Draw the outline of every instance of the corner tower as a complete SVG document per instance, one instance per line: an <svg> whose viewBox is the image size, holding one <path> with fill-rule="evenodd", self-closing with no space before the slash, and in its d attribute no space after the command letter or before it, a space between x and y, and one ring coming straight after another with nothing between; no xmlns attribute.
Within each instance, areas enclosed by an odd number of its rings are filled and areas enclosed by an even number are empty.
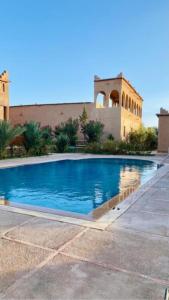
<svg viewBox="0 0 169 300"><path fill-rule="evenodd" d="M115 114L118 115L118 120L113 120L115 128L118 121L118 127L120 130L120 134L118 135L118 139L125 139L130 131L137 130L141 126L142 122L142 107L143 99L127 79L123 76L123 72L116 76L118 77L103 79L97 76L94 77L94 101L96 109L110 109L116 111Z"/></svg>
<svg viewBox="0 0 169 300"><path fill-rule="evenodd" d="M4 72L0 74L0 120L4 120L8 121L9 119L9 77L7 71L4 71Z"/></svg>

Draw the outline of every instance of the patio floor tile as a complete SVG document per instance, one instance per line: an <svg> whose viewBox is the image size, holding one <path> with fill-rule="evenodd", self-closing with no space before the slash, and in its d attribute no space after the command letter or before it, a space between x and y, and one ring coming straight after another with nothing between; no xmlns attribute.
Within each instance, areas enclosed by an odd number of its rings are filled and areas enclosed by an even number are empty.
<svg viewBox="0 0 169 300"><path fill-rule="evenodd" d="M65 243L70 240L84 228L82 227L71 224L49 220L41 218L37 218L32 220L31 220L24 225L23 226L19 226L13 230L8 233L7 236L14 239L21 240L25 242L28 242L45 247L53 249L57 249L58 248Z"/></svg>
<svg viewBox="0 0 169 300"><path fill-rule="evenodd" d="M124 299L133 300L151 300L149 299L158 300L162 300L164 295L164 287L157 283L155 283L150 280L139 277L113 270L109 270L96 265L91 264L60 255L59 255L31 277L25 280L20 280L16 286L11 288L7 291L4 299L15 299L19 300L26 299L39 299L44 300L48 299L71 300L92 300L96 299L98 300L109 299L120 300Z"/></svg>

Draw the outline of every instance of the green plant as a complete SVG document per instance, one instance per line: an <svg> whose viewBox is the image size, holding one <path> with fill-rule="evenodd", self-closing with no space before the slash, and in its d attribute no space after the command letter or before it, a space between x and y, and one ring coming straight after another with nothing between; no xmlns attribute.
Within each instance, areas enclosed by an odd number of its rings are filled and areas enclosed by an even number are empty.
<svg viewBox="0 0 169 300"><path fill-rule="evenodd" d="M136 151L146 151L155 150L157 147L157 138L158 140L157 134L157 130L154 128L146 128L142 126L139 129L129 133L128 138L128 143L132 145L132 149Z"/></svg>
<svg viewBox="0 0 169 300"><path fill-rule="evenodd" d="M70 146L75 146L77 142L78 136L77 138L78 127L79 129L79 124L78 119L74 119L70 118L67 122L63 123L59 126L55 127L55 135L56 137L62 133L67 135L69 139L69 142Z"/></svg>
<svg viewBox="0 0 169 300"><path fill-rule="evenodd" d="M103 153L108 154L117 154L118 150L118 142L116 142L113 140L106 140L103 144L102 150L103 148Z"/></svg>
<svg viewBox="0 0 169 300"><path fill-rule="evenodd" d="M9 146L15 138L23 133L24 130L25 129L18 126L14 127L8 122L4 121L0 121L0 158L4 158L6 155L6 150L7 146Z"/></svg>
<svg viewBox="0 0 169 300"><path fill-rule="evenodd" d="M77 142L78 136L77 138L78 127L79 129L79 124L78 119L74 119L74 121L71 117L64 125L64 130L63 132L67 135L69 139L69 143L71 146L75 146Z"/></svg>
<svg viewBox="0 0 169 300"><path fill-rule="evenodd" d="M46 126L41 128L42 138L46 144L47 145L51 145L52 143L53 136L52 132L52 128L50 126Z"/></svg>
<svg viewBox="0 0 169 300"><path fill-rule="evenodd" d="M111 134L110 133L107 137L108 140L114 141L114 136Z"/></svg>
<svg viewBox="0 0 169 300"><path fill-rule="evenodd" d="M46 133L46 128L45 130L40 128L40 124L32 121L33 122L26 123L24 126L23 139L23 143L26 150L28 154L34 155L38 155L47 154L47 145L48 145Z"/></svg>
<svg viewBox="0 0 169 300"><path fill-rule="evenodd" d="M90 143L85 146L84 151L86 153L101 154L103 153L102 147L100 143L94 142L92 143Z"/></svg>
<svg viewBox="0 0 169 300"><path fill-rule="evenodd" d="M92 142L99 142L103 133L103 130L104 126L101 122L97 121L90 121L84 125L83 129L83 133L87 141L87 142L91 143Z"/></svg>
<svg viewBox="0 0 169 300"><path fill-rule="evenodd" d="M87 123L88 119L87 110L86 112L86 108L84 105L83 110L82 114L79 116L79 117L81 129L82 134L83 132L84 138L85 140L85 137L84 128Z"/></svg>
<svg viewBox="0 0 169 300"><path fill-rule="evenodd" d="M69 141L69 139L67 135L63 133L60 133L57 137L56 144L58 152L61 152L62 153L66 151L68 147Z"/></svg>

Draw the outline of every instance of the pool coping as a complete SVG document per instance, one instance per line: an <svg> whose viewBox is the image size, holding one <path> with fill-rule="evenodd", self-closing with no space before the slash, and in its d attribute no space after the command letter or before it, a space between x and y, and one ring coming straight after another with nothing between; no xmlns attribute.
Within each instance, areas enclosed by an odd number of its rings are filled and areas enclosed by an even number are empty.
<svg viewBox="0 0 169 300"><path fill-rule="evenodd" d="M124 199L126 200L120 203L114 208L116 209L111 209L98 219L94 220L88 220L84 219L74 216L68 216L46 212L44 212L13 206L0 205L0 209L6 211L28 215L41 218L49 219L81 226L89 228L93 228L103 230L118 218L142 196L146 193L150 187L154 185L159 179L169 172L169 164L165 163L164 162L163 166L155 171L154 176ZM164 156L134 156L112 155L106 155L78 154L74 154L53 154L48 156L25 158L27 159L13 159L4 161L0 161L0 169L4 168L35 164L51 162L71 159L72 160L86 159L93 158L115 158L130 159L134 159L145 160L154 162L158 164L162 163Z"/></svg>

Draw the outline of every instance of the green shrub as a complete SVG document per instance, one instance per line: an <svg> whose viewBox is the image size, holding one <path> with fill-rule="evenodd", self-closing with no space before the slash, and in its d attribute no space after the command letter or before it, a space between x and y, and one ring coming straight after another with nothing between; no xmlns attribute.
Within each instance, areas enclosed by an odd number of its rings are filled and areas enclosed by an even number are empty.
<svg viewBox="0 0 169 300"><path fill-rule="evenodd" d="M66 151L68 149L69 139L67 135L63 133L60 133L57 137L56 144L58 152L62 153Z"/></svg>
<svg viewBox="0 0 169 300"><path fill-rule="evenodd" d="M50 126L46 126L41 128L42 138L44 141L46 145L51 145L52 143L53 136L52 129Z"/></svg>
<svg viewBox="0 0 169 300"><path fill-rule="evenodd" d="M146 128L142 126L139 129L129 133L128 138L128 143L132 145L132 149L136 151L148 151L155 150L157 147L157 139L158 141L157 130L154 128Z"/></svg>
<svg viewBox="0 0 169 300"><path fill-rule="evenodd" d="M110 133L107 137L108 140L114 141L114 136L111 134Z"/></svg>
<svg viewBox="0 0 169 300"><path fill-rule="evenodd" d="M0 158L2 158L6 157L7 153L7 148L17 136L19 136L23 133L24 129L18 126L14 127L8 122L4 121L0 121Z"/></svg>
<svg viewBox="0 0 169 300"><path fill-rule="evenodd" d="M89 121L88 123L84 125L83 129L83 133L88 143L99 142L103 133L103 130L104 126L101 122L97 121Z"/></svg>
<svg viewBox="0 0 169 300"><path fill-rule="evenodd" d="M117 154L118 150L118 143L112 140L106 140L103 144L102 151L103 149L103 153L108 154Z"/></svg>
<svg viewBox="0 0 169 300"><path fill-rule="evenodd" d="M75 146L77 142L78 136L77 138L78 127L79 129L79 124L78 119L74 119L74 121L71 117L67 122L63 123L59 126L55 127L55 135L56 137L62 133L67 135L69 139L69 143L71 146Z"/></svg>
<svg viewBox="0 0 169 300"><path fill-rule="evenodd" d="M103 152L102 147L100 143L94 142L95 143L90 143L85 146L84 151L84 152L89 153L98 154L102 154Z"/></svg>
<svg viewBox="0 0 169 300"><path fill-rule="evenodd" d="M81 131L84 137L84 141L86 137L85 134L84 129L86 124L87 124L88 119L87 110L86 112L86 107L84 106L83 110L82 115L79 116L80 123L81 129Z"/></svg>
<svg viewBox="0 0 169 300"><path fill-rule="evenodd" d="M32 121L33 122L26 123L24 126L23 140L23 144L26 150L28 155L39 155L48 154L49 149L48 146L50 144L51 140L49 136L51 131L48 127L40 129L40 124Z"/></svg>

